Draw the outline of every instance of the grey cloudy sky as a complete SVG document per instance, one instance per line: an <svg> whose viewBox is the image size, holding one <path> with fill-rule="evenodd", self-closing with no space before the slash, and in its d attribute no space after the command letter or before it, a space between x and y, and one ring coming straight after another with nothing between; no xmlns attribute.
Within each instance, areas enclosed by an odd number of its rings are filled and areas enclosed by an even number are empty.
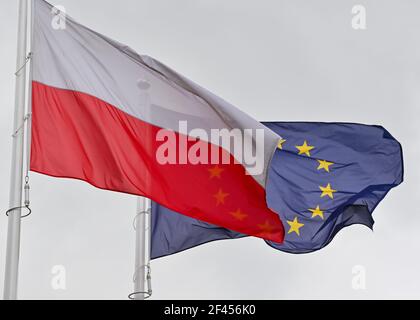
<svg viewBox="0 0 420 320"><path fill-rule="evenodd" d="M329 246L315 253L303 255L293 255L276 251L266 245L262 240L250 238L215 242L152 262L154 299L185 298L281 299L304 298L420 298L420 210L417 202L420 198L419 140L420 76L420 2L408 0L358 1L340 0L228 0L58 0L51 3L65 6L67 13L80 22L143 53L158 59L234 104L259 120L300 121L341 121L383 125L402 143L405 161L405 182L390 193L374 212L376 222L374 233L362 226L354 226L340 232ZM124 299L131 290L134 258L134 233L132 226L136 201L133 196L99 190L83 182L49 177L33 173L31 177L33 216L23 221L22 232L19 297L25 299ZM0 165L0 207L5 211L8 203L16 44L17 0L1 0L0 5L0 142L2 153ZM367 30L357 32L351 28L351 7L356 4L364 4L367 10ZM51 269L55 265L66 266L67 290L53 290ZM7 222L5 215L0 215L0 277L4 275ZM362 264L366 271L366 290L352 290L352 267Z"/></svg>

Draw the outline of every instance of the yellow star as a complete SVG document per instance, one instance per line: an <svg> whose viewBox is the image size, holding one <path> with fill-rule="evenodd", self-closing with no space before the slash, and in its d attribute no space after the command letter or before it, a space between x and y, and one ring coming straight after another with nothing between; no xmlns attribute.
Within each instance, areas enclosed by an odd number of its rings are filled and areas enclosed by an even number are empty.
<svg viewBox="0 0 420 320"><path fill-rule="evenodd" d="M283 148L283 144L287 141L285 139L281 139L280 141L279 139L278 146L277 147L282 150Z"/></svg>
<svg viewBox="0 0 420 320"><path fill-rule="evenodd" d="M248 215L244 213L239 209L238 209L235 211L229 212L229 214L230 214L235 218L241 221L243 221Z"/></svg>
<svg viewBox="0 0 420 320"><path fill-rule="evenodd" d="M323 169L328 172L330 172L330 171L329 167L334 164L333 162L329 162L325 160L316 160L319 162L319 166L318 166L317 170Z"/></svg>
<svg viewBox="0 0 420 320"><path fill-rule="evenodd" d="M226 193L225 193L221 190L223 189L219 189L217 193L213 195L216 199L216 205L223 204L224 204L225 198L230 194Z"/></svg>
<svg viewBox="0 0 420 320"><path fill-rule="evenodd" d="M324 217L323 212L325 211L320 210L319 204L315 209L307 209L312 212L312 218L317 217L315 216L320 216L322 220L323 218L324 220Z"/></svg>
<svg viewBox="0 0 420 320"><path fill-rule="evenodd" d="M299 151L298 155L305 154L308 156L310 156L310 150L314 149L314 146L312 146L308 145L306 139L303 144L304 145L299 146L295 146Z"/></svg>
<svg viewBox="0 0 420 320"><path fill-rule="evenodd" d="M210 174L210 179L212 179L214 177L221 178L221 172L225 170L219 167L220 166L215 165L215 166L209 169L208 170Z"/></svg>
<svg viewBox="0 0 420 320"><path fill-rule="evenodd" d="M303 223L299 223L297 217L295 217L293 221L287 221L288 225L289 223L290 229L288 230L288 234L289 234L293 232L300 236L300 231L299 229L305 225Z"/></svg>
<svg viewBox="0 0 420 320"><path fill-rule="evenodd" d="M330 183L328 183L326 187L319 186L319 187L322 192L321 197L323 197L327 195L332 199L333 199L333 193L338 191L333 189L332 190Z"/></svg>

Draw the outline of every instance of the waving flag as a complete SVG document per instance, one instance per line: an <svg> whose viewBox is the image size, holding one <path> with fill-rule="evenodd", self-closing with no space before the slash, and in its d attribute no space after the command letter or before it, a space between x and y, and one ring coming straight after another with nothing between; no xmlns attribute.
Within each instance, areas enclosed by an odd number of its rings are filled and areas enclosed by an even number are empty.
<svg viewBox="0 0 420 320"><path fill-rule="evenodd" d="M31 170L52 176L74 178L86 181L99 188L146 196L177 212L242 233L278 242L283 241L283 226L278 215L267 206L265 189L268 165L281 138L270 129L256 121L233 106L150 57L139 55L129 48L83 26L42 0L34 0L32 102L32 135ZM261 170L250 175L253 166L239 158L220 142L192 134L194 129L199 129L210 137L213 130L239 130L243 136L243 148L251 150L256 154L255 162L262 163ZM163 143L175 150L177 162L163 164L156 158ZM183 145L189 151L200 150L199 158L205 160L198 163L184 160ZM257 137L245 131L263 131L263 152L257 152ZM52 22L57 17L65 20L65 28L56 28ZM213 154L219 159L228 157L228 163L214 164ZM189 130L182 130L181 122L187 124Z"/></svg>
<svg viewBox="0 0 420 320"><path fill-rule="evenodd" d="M302 123L275 122L263 124L283 137L272 160L266 189L269 206L275 210L284 224L286 233L284 242L280 245L267 240L269 245L279 250L292 253L305 253L317 250L328 244L341 228L355 224L362 224L372 228L374 222L372 216L373 211L389 190L403 182L403 166L401 146L383 127L344 123ZM156 203L152 203L152 258L168 255L214 240L239 238L245 235L222 227L180 215Z"/></svg>

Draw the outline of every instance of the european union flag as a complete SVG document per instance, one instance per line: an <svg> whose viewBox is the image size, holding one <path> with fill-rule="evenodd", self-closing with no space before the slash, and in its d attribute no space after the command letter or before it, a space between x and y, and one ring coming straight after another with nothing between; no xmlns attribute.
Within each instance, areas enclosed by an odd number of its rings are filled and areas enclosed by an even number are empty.
<svg viewBox="0 0 420 320"><path fill-rule="evenodd" d="M401 145L383 127L346 123L271 122L265 122L264 124L282 137L271 163L266 189L268 206L278 213L284 225L286 235L282 244L265 241L271 246L279 250L292 253L305 253L317 250L328 244L341 228L354 224L362 224L372 228L373 224L372 212L389 191L403 181L403 165ZM174 212L156 203L152 203L152 258L169 255L210 241L233 238L239 238L245 235L200 221Z"/></svg>

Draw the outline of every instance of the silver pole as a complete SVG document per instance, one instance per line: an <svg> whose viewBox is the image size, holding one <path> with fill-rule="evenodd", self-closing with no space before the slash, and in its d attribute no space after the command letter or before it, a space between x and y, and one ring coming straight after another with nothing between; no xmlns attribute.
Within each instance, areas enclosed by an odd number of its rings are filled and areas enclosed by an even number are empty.
<svg viewBox="0 0 420 320"><path fill-rule="evenodd" d="M148 250L149 246L149 230L150 204L150 199L143 197L137 197L137 214L135 222L136 231L135 260L134 288L134 294L131 296L136 300L143 300L149 295L145 293L151 288L146 288L146 275L148 271L149 258L149 254Z"/></svg>
<svg viewBox="0 0 420 320"><path fill-rule="evenodd" d="M151 200L145 197L137 197L137 213L135 222L136 232L135 259L134 288L134 293L130 296L135 300L143 300L151 295L151 285L149 264L150 258L150 247L151 225ZM146 119L149 121L151 114L150 92L151 84L145 79L138 79L137 85L139 89L139 102L143 110ZM152 136L150 131L147 131L142 138L145 144L151 143ZM150 174L147 171L144 178L149 187L152 182ZM145 285L147 282L147 290Z"/></svg>
<svg viewBox="0 0 420 320"><path fill-rule="evenodd" d="M20 70L16 73L15 92L14 130L12 152L11 175L9 201L9 208L17 208L9 211L8 222L6 261L4 289L4 299L11 300L17 299L18 273L20 242L21 212L20 207L22 203L23 165L24 143L24 119L26 91L26 68L21 68L26 64L27 42L28 12L28 0L19 0L18 44L17 47L17 66L16 70Z"/></svg>

